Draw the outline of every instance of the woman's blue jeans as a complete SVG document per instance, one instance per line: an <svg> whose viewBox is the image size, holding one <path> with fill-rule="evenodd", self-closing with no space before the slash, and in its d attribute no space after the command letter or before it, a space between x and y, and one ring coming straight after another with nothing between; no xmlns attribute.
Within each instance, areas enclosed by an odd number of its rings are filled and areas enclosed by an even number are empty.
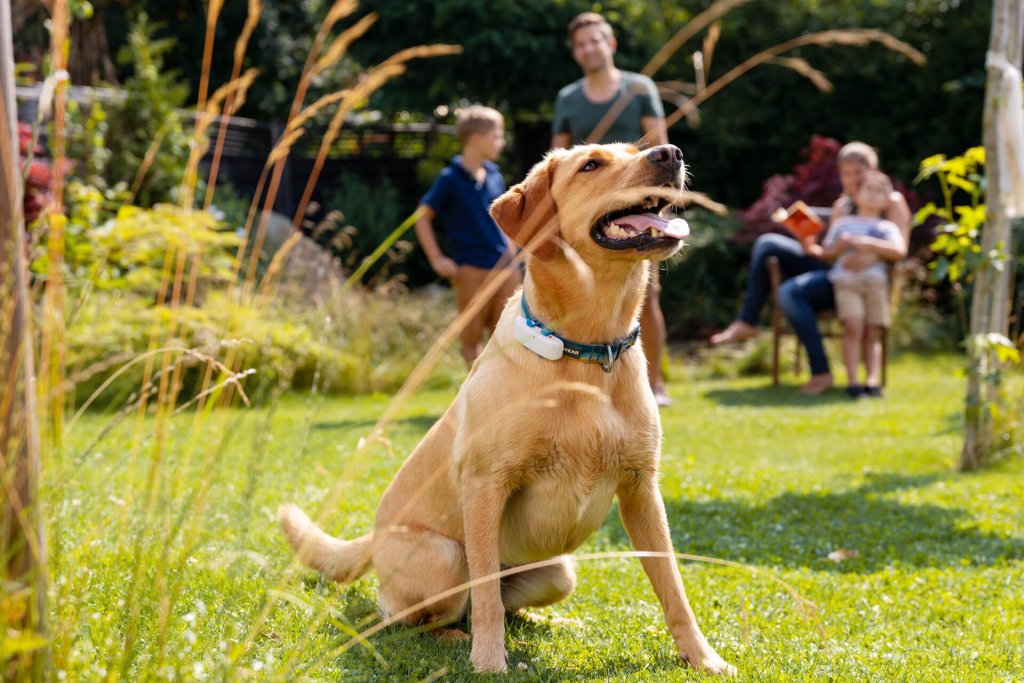
<svg viewBox="0 0 1024 683"><path fill-rule="evenodd" d="M762 309L770 293L770 278L767 266L768 257L778 257L784 281L778 292L779 303L787 319L807 351L812 375L830 372L816 317L816 311L834 308L834 296L831 283L827 277L828 263L806 255L801 244L797 240L775 233L766 233L755 240L751 256L749 283L739 319L756 327Z"/></svg>
<svg viewBox="0 0 1024 683"><path fill-rule="evenodd" d="M806 349L811 373L816 375L831 372L818 325L816 311L834 309L834 291L826 269L820 269L795 276L785 281L780 286L778 292L779 305L792 328Z"/></svg>

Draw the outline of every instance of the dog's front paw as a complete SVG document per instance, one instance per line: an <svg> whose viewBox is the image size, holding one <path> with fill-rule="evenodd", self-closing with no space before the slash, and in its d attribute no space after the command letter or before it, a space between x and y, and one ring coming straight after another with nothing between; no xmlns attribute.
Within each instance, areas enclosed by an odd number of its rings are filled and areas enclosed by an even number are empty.
<svg viewBox="0 0 1024 683"><path fill-rule="evenodd" d="M471 663L475 673L507 673L507 655L503 643L496 646L487 645L474 639L471 655Z"/></svg>
<svg viewBox="0 0 1024 683"><path fill-rule="evenodd" d="M709 645L705 643L700 646L694 648L690 651L680 653L681 658L691 667L701 672L717 675L735 676L737 672L736 668L727 662Z"/></svg>

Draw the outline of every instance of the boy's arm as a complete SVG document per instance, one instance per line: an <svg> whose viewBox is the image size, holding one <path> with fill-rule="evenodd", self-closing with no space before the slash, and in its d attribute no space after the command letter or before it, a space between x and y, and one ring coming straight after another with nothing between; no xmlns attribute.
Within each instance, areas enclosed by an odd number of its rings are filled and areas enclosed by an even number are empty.
<svg viewBox="0 0 1024 683"><path fill-rule="evenodd" d="M433 220L436 214L428 204L421 204L418 209L418 215L414 227L418 240L425 253L432 268L439 276L450 279L456 275L458 267L456 263L442 253L437 241L433 225Z"/></svg>

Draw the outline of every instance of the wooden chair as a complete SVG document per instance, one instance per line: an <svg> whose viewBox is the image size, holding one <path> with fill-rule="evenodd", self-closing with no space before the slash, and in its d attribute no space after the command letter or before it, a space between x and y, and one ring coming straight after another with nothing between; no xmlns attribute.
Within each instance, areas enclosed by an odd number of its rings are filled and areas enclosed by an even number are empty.
<svg viewBox="0 0 1024 683"><path fill-rule="evenodd" d="M774 256L768 258L767 263L771 287L772 368L772 386L779 385L781 345L783 335L793 335L795 341L794 356L794 367L797 374L801 373L801 343L792 331L784 323L784 317L778 301L778 289L782 282L782 274L779 260ZM842 329L834 310L822 310L817 315L819 327L823 338L842 338ZM897 263L889 266L890 308L894 313L905 275ZM881 339L882 352L881 371L881 384L885 387L887 380L888 342L889 332L886 328Z"/></svg>

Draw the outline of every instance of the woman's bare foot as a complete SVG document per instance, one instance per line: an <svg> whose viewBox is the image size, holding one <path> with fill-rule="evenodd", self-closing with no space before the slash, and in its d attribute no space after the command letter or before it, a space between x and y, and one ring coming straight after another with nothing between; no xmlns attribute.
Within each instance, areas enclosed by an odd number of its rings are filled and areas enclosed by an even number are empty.
<svg viewBox="0 0 1024 683"><path fill-rule="evenodd" d="M757 328L741 320L737 320L732 323L723 331L710 337L711 344L716 345L740 342L753 337L757 336Z"/></svg>
<svg viewBox="0 0 1024 683"><path fill-rule="evenodd" d="M833 377L831 373L824 373L820 374L812 375L810 379L799 391L804 394L813 396L822 394L833 386Z"/></svg>

